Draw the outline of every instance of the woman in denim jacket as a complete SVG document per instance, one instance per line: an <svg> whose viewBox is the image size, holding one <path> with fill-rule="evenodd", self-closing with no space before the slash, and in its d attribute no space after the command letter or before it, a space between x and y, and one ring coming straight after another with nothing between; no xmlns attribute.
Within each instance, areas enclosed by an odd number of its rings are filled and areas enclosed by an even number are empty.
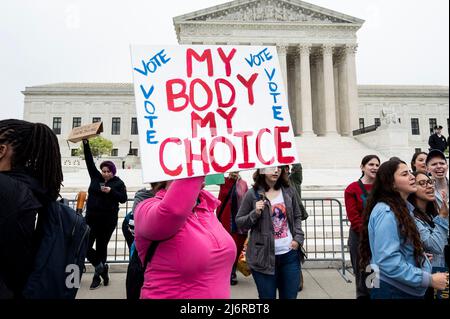
<svg viewBox="0 0 450 319"><path fill-rule="evenodd" d="M445 261L443 252L445 244L446 244L449 227L448 213L448 207L444 204L438 212L436 201L434 185L435 181L425 174L420 172L414 173L416 179L417 191L408 197L409 202L414 205L414 215L416 224L426 253L432 254L432 260L431 262L433 267L445 267Z"/></svg>
<svg viewBox="0 0 450 319"><path fill-rule="evenodd" d="M246 194L236 217L236 223L239 228L251 229L246 255L247 260L257 287L260 299L275 299L278 288L280 299L296 299L298 290L300 269L300 250L304 240L304 234L301 228L301 215L296 195L296 190L289 186L288 178L285 170L278 167L258 169L253 176L255 184Z"/></svg>
<svg viewBox="0 0 450 319"><path fill-rule="evenodd" d="M379 169L366 207L361 240L361 265L364 270L370 263L371 269L375 271L376 276L371 293L371 299L422 299L428 287L443 289L448 285L448 275L441 273L431 274L431 264L425 254L412 212L415 208L407 200L408 196L416 191L415 177L410 172L407 165L403 161L397 160L391 160L382 164Z"/></svg>
<svg viewBox="0 0 450 319"><path fill-rule="evenodd" d="M420 172L413 172L416 179L417 191L408 197L408 201L414 205L414 214L416 225L418 230L426 253L432 257L431 262L434 273L439 270L434 267L445 268L444 247L447 241L447 236L449 228L448 213L448 206L444 204L438 212L434 188L435 180L431 179L426 173ZM425 296L426 299L434 299L434 289L429 288Z"/></svg>

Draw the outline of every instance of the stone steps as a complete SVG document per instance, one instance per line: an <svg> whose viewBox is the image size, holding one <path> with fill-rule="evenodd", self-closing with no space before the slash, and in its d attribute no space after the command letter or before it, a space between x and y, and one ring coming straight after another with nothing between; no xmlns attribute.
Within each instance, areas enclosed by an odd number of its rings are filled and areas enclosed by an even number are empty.
<svg viewBox="0 0 450 319"><path fill-rule="evenodd" d="M363 157L369 154L375 154L379 155L379 152L366 146L352 137L337 136L315 136L311 137L303 136L299 136L295 138L297 150L299 155L299 159L302 164L304 171L311 169L320 169L324 168L333 169L343 169L341 168L355 169L359 168L361 160ZM382 161L388 159L381 156Z"/></svg>

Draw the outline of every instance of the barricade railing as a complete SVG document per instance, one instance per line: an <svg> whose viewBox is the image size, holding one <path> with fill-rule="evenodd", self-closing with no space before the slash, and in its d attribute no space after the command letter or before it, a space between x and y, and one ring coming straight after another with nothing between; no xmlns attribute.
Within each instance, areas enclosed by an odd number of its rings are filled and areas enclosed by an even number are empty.
<svg viewBox="0 0 450 319"><path fill-rule="evenodd" d="M333 198L302 198L303 204L309 216L306 220L302 222L302 227L305 234L304 248L307 254L307 260L312 261L337 262L339 266L338 270L345 281L352 282L347 276L347 270L345 256L345 242L343 209L340 201Z"/></svg>
<svg viewBox="0 0 450 319"><path fill-rule="evenodd" d="M129 250L122 232L122 224L126 214L131 211L133 204L134 199L129 199L124 203L119 205L118 222L109 242L108 246L107 255L107 263L128 263L129 259ZM75 209L76 205L76 200L69 200L69 205ZM85 207L83 210L83 216L85 216ZM95 249L95 243L94 246Z"/></svg>
<svg viewBox="0 0 450 319"><path fill-rule="evenodd" d="M345 241L344 228L345 220L343 216L342 204L339 200L331 198L302 198L302 201L309 215L306 221L302 221L302 227L305 234L305 240L304 245L307 255L307 261L313 261L334 262L338 263L338 271L347 282L351 282L347 277L344 239ZM129 260L129 250L122 232L122 223L126 214L131 210L133 203L133 199L129 199L126 203L120 204L118 222L115 230L108 245L108 252L107 263L127 263ZM69 200L69 204L74 208L76 204L76 200Z"/></svg>

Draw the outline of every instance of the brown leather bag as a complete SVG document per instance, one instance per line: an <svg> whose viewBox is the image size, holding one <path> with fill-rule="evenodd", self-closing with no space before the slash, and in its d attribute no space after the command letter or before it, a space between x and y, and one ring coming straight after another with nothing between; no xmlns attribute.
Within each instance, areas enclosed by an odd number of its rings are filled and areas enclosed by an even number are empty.
<svg viewBox="0 0 450 319"><path fill-rule="evenodd" d="M246 277L251 275L251 271L247 263L246 258L246 251L248 243L248 238L247 238L244 244L244 246L242 251L238 259L237 265L237 269Z"/></svg>

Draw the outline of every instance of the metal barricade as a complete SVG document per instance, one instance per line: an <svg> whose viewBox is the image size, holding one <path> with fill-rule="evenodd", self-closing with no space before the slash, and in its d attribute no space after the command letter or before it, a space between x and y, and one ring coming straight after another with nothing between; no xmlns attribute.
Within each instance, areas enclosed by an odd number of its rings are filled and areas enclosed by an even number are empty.
<svg viewBox="0 0 450 319"><path fill-rule="evenodd" d="M347 276L347 271L345 257L345 246L344 241L345 237L344 232L344 221L342 205L339 200L331 198L302 198L302 201L309 215L307 219L302 222L302 227L305 234L305 239L304 246L309 260L314 261L335 262L339 263L339 267L338 271L346 282L352 282Z"/></svg>
<svg viewBox="0 0 450 319"><path fill-rule="evenodd" d="M346 263L345 259L344 228L345 220L343 216L342 204L339 200L331 198L302 198L302 201L309 215L308 219L302 222L302 227L305 233L305 240L304 245L307 255L307 261L337 262L340 265L338 270L341 275L347 282L351 282L347 277ZM122 232L122 224L126 214L131 210L133 203L133 199L129 199L126 203L120 204L119 209L118 223L114 232L108 245L108 252L107 263L127 263L129 259L129 250ZM71 199L69 202L75 208L76 201Z"/></svg>
<svg viewBox="0 0 450 319"><path fill-rule="evenodd" d="M129 249L128 247L122 231L122 224L126 214L131 211L133 204L134 199L132 199L134 194L128 194L131 199L129 199L123 204L119 204L118 222L109 242L107 252L107 263L127 263L129 260ZM76 204L76 200L69 200L69 205L75 209ZM83 216L85 216L85 208L83 211ZM95 243L94 246L95 249Z"/></svg>

